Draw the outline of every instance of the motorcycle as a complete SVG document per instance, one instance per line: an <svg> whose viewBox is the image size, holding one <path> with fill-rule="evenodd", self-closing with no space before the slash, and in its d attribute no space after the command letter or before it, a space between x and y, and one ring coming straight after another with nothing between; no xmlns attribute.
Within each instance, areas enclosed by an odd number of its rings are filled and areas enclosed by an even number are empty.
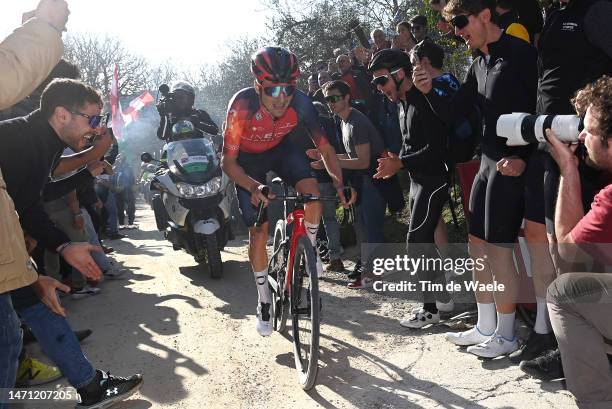
<svg viewBox="0 0 612 409"><path fill-rule="evenodd" d="M166 239L172 243L175 250L183 249L193 256L196 262L205 266L213 278L221 278L223 271L223 266L220 252L233 237L230 226L231 211L230 194L232 188L229 178L221 170L219 157L211 136L206 135L191 139L180 139L169 142L164 146L167 163L154 160L151 154L145 152L141 156L141 160L146 163L156 161L161 165L152 180L150 189L155 192L152 203L158 230L163 231Z"/></svg>

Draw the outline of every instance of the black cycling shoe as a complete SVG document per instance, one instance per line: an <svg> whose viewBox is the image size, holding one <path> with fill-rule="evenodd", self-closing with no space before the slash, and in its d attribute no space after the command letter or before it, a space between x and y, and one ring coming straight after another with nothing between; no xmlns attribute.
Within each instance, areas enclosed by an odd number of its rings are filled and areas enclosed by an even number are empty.
<svg viewBox="0 0 612 409"><path fill-rule="evenodd" d="M114 376L107 372L96 370L96 375L90 384L78 390L81 400L76 406L76 408L100 409L109 407L115 403L123 400L130 396L139 390L143 383L143 378L141 374L135 374L128 378Z"/></svg>
<svg viewBox="0 0 612 409"><path fill-rule="evenodd" d="M529 361L541 356L546 352L557 348L557 342L553 333L547 334L539 334L534 331L532 331L526 343L518 350L509 355L509 360L514 364L518 364L522 361Z"/></svg>
<svg viewBox="0 0 612 409"><path fill-rule="evenodd" d="M565 378L561 360L560 351L557 349L543 356L527 361L522 361L519 366L522 371L534 378L546 381L551 381L555 379Z"/></svg>

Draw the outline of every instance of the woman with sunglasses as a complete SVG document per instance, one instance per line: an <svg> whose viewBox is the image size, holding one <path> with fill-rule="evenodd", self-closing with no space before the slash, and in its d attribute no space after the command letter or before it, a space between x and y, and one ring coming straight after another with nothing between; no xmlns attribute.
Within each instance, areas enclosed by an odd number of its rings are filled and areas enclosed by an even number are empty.
<svg viewBox="0 0 612 409"><path fill-rule="evenodd" d="M295 88L300 73L296 56L284 48L276 47L264 47L252 55L251 70L255 77L254 87L244 89L235 94L228 107L222 157L222 169L236 184L239 206L245 223L249 228L249 257L257 286L258 296L256 329L261 336L269 336L273 330L270 319L270 306L271 298L268 281L266 244L268 240L268 224L266 216L260 227L255 227L259 202L268 203L268 198L261 191L265 184L267 172L273 171L301 194L319 195L316 173L310 164L301 140L310 137L318 149L318 153L332 179L340 200L348 207L343 192L342 174L334 148L330 145L320 126L317 112L308 96ZM315 248L317 231L322 212L321 202L312 202L305 205L305 223L310 240ZM317 272L322 273L320 257L317 263Z"/></svg>
<svg viewBox="0 0 612 409"><path fill-rule="evenodd" d="M508 147L505 139L497 136L496 125L499 115L514 112L535 112L537 80L536 51L527 42L505 34L495 23L495 2L488 0L450 0L444 10L444 15L455 28L455 33L462 37L470 49L476 50L477 55L469 70L464 83L450 102L432 92L431 77L425 70L415 70L413 77L415 85L427 98L434 110L444 122L451 124L454 118L475 106L482 112L484 125L481 143L482 156L480 167L471 190L469 209L471 216L469 220L469 249L471 257L487 263L477 263L472 278L480 284L500 283L499 291L475 291L478 309L478 322L474 329L459 333L447 333L445 338L454 344L468 346L468 352L488 359L510 354L519 348L514 332L515 305L518 292L518 277L513 258L513 244L517 238L523 217L524 199L524 171L534 146Z"/></svg>

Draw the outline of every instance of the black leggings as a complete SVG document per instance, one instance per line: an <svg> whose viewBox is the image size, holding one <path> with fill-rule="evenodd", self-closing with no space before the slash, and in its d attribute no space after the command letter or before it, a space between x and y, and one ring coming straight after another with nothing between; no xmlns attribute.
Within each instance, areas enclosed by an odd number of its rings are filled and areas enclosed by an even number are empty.
<svg viewBox="0 0 612 409"><path fill-rule="evenodd" d="M435 176L428 176L411 173L410 198L410 207L411 215L409 229L407 236L407 251L410 258L440 259L440 255L434 241L434 233L444 206L448 199L448 179L447 175ZM435 301L450 302L450 296L445 289L441 291L427 291L423 292L424 309L432 313L438 312ZM428 281L445 286L444 271L436 268L438 263L433 262L429 265L434 265L434 269L422 269L416 273L419 281Z"/></svg>

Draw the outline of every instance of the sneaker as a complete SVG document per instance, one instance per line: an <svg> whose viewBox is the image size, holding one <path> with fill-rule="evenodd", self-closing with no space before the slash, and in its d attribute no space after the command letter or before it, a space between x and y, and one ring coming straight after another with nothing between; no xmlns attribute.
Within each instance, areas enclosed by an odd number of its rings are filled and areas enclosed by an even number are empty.
<svg viewBox="0 0 612 409"><path fill-rule="evenodd" d="M262 336L268 336L272 334L273 330L269 312L270 308L270 303L259 303L256 311L257 323L256 328L258 333Z"/></svg>
<svg viewBox="0 0 612 409"><path fill-rule="evenodd" d="M436 301L436 308L437 308L439 312L443 312L446 313L451 312L454 310L455 304L453 300L451 299L448 303L444 303L439 301Z"/></svg>
<svg viewBox="0 0 612 409"><path fill-rule="evenodd" d="M110 240L118 240L122 239L126 237L127 236L119 233L110 233L107 235Z"/></svg>
<svg viewBox="0 0 612 409"><path fill-rule="evenodd" d="M513 364L518 364L522 361L529 361L543 355L547 351L557 349L557 342L554 334L539 334L534 331L532 331L526 343L518 350L513 353L508 357Z"/></svg>
<svg viewBox="0 0 612 409"><path fill-rule="evenodd" d="M511 354L518 349L518 343L515 336L513 340L508 340L496 333L484 342L476 345L470 346L467 348L467 352L483 358L494 358Z"/></svg>
<svg viewBox="0 0 612 409"><path fill-rule="evenodd" d="M16 387L27 387L45 384L59 379L63 376L60 370L53 366L47 365L33 358L27 357L19 363L18 371L17 372Z"/></svg>
<svg viewBox="0 0 612 409"><path fill-rule="evenodd" d="M76 288L71 291L71 297L74 299L80 299L84 298L88 296L91 296L99 294L102 290L98 287L87 284L84 287L80 288Z"/></svg>
<svg viewBox="0 0 612 409"><path fill-rule="evenodd" d="M115 376L112 375L108 372L104 373L98 369L96 376L89 385L79 389L80 401L75 408L101 409L109 407L118 402L123 400L132 395L139 390L143 383L143 378L141 374L135 374L128 378Z"/></svg>
<svg viewBox="0 0 612 409"><path fill-rule="evenodd" d="M352 272L351 272L346 276L351 280L356 280L361 276L363 268L362 270L362 267L361 260L358 260L356 263L354 268Z"/></svg>
<svg viewBox="0 0 612 409"><path fill-rule="evenodd" d="M342 272L346 269L345 268L341 259L333 259L335 260L331 260L329 264L325 270L329 272Z"/></svg>
<svg viewBox="0 0 612 409"><path fill-rule="evenodd" d="M103 272L104 277L108 279L117 279L124 275L128 270L122 268L111 262L111 267L107 270Z"/></svg>
<svg viewBox="0 0 612 409"><path fill-rule="evenodd" d="M400 321L400 325L407 328L418 329L422 328L428 325L433 324L439 323L440 319L439 313L433 313L429 312L422 308L415 311L413 309L413 314L411 316L407 317Z"/></svg>
<svg viewBox="0 0 612 409"><path fill-rule="evenodd" d="M559 349L556 349L544 355L531 360L520 362L519 369L534 378L546 381L551 381L555 379L565 378Z"/></svg>
<svg viewBox="0 0 612 409"><path fill-rule="evenodd" d="M128 230L129 229L131 230L135 229L138 229L138 225L131 223L133 224L130 224L126 226Z"/></svg>
<svg viewBox="0 0 612 409"><path fill-rule="evenodd" d="M476 345L486 341L494 334L484 335L476 326L469 330L461 332L447 332L445 335L446 340L456 345L461 346L467 346Z"/></svg>
<svg viewBox="0 0 612 409"><path fill-rule="evenodd" d="M369 288L373 286L374 279L371 277L367 276L363 276L348 284L347 287L351 289L360 289Z"/></svg>
<svg viewBox="0 0 612 409"><path fill-rule="evenodd" d="M109 254L114 252L114 248L109 246L101 245L100 245L103 250L103 251L105 254Z"/></svg>

